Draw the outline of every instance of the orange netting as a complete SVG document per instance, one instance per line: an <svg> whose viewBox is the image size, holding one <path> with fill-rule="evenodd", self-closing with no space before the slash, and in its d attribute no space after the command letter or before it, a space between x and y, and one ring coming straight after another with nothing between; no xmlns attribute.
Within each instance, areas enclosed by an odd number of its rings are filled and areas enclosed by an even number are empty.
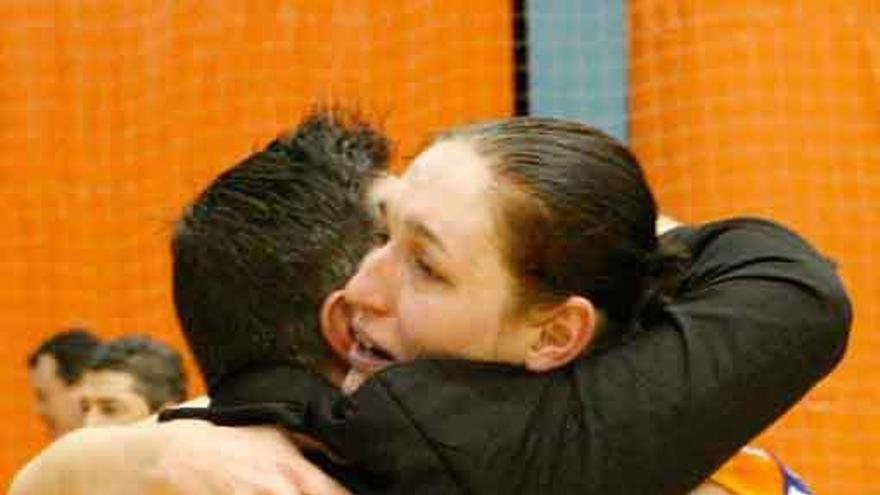
<svg viewBox="0 0 880 495"><path fill-rule="evenodd" d="M880 337L875 331L880 325L880 258L876 252L880 244L880 38L880 3L871 0L825 1L738 1L634 0L631 4L631 133L633 145L648 168L663 207L686 220L697 221L733 214L762 214L793 226L836 260L854 299L856 318L849 354L839 370L760 440L805 478L819 494L873 494L880 462Z"/></svg>
<svg viewBox="0 0 880 495"><path fill-rule="evenodd" d="M168 229L184 203L217 173L296 122L312 101L356 101L367 113L381 117L403 156L411 154L427 133L463 120L510 115L512 105L511 22L507 0L397 0L156 2L152 0L56 1L0 3L0 194L4 205L0 217L8 232L0 240L0 325L6 334L0 353L0 485L46 441L33 411L25 363L26 355L50 334L71 323L86 323L108 337L135 331L152 333L183 349L170 301Z"/></svg>

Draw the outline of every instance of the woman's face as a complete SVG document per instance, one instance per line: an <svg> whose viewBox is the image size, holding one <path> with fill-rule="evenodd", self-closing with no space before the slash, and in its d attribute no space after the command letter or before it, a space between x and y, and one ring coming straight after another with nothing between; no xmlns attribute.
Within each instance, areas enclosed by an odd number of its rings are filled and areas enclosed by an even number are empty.
<svg viewBox="0 0 880 495"><path fill-rule="evenodd" d="M374 189L381 223L387 231L387 242L369 254L344 290L350 313L350 330L355 343L348 357L356 373L365 376L397 361L406 361L421 357L450 357L521 364L528 345L528 326L511 316L513 278L503 263L493 210L493 180L487 163L469 144L459 141L446 141L434 145L421 154L402 177L386 179Z"/></svg>

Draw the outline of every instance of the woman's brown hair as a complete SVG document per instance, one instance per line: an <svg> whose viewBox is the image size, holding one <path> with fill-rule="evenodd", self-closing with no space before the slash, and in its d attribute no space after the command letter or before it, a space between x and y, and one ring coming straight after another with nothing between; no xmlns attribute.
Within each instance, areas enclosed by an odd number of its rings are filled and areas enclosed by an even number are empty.
<svg viewBox="0 0 880 495"><path fill-rule="evenodd" d="M439 140L463 140L473 145L479 154L488 159L496 180L500 231L504 256L518 282L516 305L521 308L536 304L557 302L570 295L579 295L589 298L609 320L620 322L625 329L634 318L653 307L672 291L684 257L681 251L661 243L656 234L657 205L638 160L625 146L600 131L574 121L535 117L520 117L458 128L441 136Z"/></svg>

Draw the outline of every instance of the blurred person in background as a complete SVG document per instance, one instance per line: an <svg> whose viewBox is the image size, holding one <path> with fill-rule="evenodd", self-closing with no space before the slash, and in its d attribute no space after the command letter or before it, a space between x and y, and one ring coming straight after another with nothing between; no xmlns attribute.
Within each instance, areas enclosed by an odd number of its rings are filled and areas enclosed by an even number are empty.
<svg viewBox="0 0 880 495"><path fill-rule="evenodd" d="M83 425L84 419L80 404L81 380L83 373L90 361L93 353L100 345L99 339L88 330L80 328L71 328L56 334L45 341L27 358L31 386L34 392L37 414L42 418L52 439L56 438Z"/></svg>
<svg viewBox="0 0 880 495"><path fill-rule="evenodd" d="M186 378L180 354L169 346L145 336L139 335L123 337L105 344L96 349L83 377L80 406L86 426L93 426L113 424L128 424L148 417L166 407L184 401L186 394Z"/></svg>

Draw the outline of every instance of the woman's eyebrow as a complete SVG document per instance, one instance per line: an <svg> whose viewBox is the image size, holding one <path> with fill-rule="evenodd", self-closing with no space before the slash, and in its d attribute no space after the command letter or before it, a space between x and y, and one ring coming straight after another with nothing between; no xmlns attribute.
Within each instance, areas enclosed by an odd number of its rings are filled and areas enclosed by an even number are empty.
<svg viewBox="0 0 880 495"><path fill-rule="evenodd" d="M411 218L406 218L404 221L404 225L406 229L411 231L418 237L424 239L444 253L449 254L446 246L440 237L428 226L419 220Z"/></svg>

